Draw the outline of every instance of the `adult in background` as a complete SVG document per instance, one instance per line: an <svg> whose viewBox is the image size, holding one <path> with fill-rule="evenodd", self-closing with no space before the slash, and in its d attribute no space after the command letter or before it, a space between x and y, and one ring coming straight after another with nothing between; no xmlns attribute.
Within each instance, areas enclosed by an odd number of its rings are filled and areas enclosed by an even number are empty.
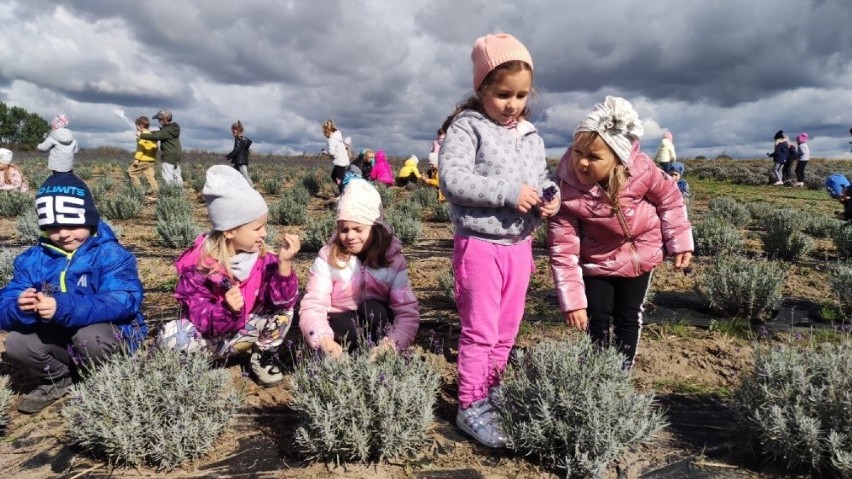
<svg viewBox="0 0 852 479"><path fill-rule="evenodd" d="M168 185L172 185L183 186L180 163L182 155L182 147L179 139L180 133L180 128L178 124L173 121L172 113L166 109L160 109L152 118L158 120L161 128L157 131L142 132L137 130L136 136L141 139L157 141L160 143L161 161L161 171L164 183Z"/></svg>
<svg viewBox="0 0 852 479"><path fill-rule="evenodd" d="M662 170L669 174L672 163L676 162L677 160L675 149L673 143L673 136L669 131L663 132L663 137L656 153L655 160Z"/></svg>

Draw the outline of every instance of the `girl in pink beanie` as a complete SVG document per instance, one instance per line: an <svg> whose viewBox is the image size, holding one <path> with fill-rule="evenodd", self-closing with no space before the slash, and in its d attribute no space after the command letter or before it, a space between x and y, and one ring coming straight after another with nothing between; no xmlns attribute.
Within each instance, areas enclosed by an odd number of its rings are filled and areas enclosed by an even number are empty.
<svg viewBox="0 0 852 479"><path fill-rule="evenodd" d="M557 186L549 179L544 144L535 127L528 120L530 112L527 102L533 91L533 61L527 48L510 34L495 34L476 39L472 53L474 95L461 103L450 117L438 162L440 189L448 201L450 217L455 227L453 261L456 299L461 325L458 359L458 408L456 426L488 447L505 447L506 438L492 407L492 399L499 391L500 376L505 368L524 313L526 294L533 265L531 235L544 218L554 215L559 207Z"/></svg>
<svg viewBox="0 0 852 479"><path fill-rule="evenodd" d="M805 169L810 158L809 147L807 143L809 137L807 133L803 132L796 137L798 162L797 162L795 170L796 180L795 186L800 187L805 187Z"/></svg>
<svg viewBox="0 0 852 479"><path fill-rule="evenodd" d="M299 314L301 331L308 345L332 357L342 356L344 344L352 349L363 342L372 347L371 354L399 351L408 348L413 342L420 323L418 304L409 281L406 261L402 254L402 244L385 222L380 194L369 182L357 178L350 181L342 193L337 210L337 229L327 245L322 248L313 264Z"/></svg>

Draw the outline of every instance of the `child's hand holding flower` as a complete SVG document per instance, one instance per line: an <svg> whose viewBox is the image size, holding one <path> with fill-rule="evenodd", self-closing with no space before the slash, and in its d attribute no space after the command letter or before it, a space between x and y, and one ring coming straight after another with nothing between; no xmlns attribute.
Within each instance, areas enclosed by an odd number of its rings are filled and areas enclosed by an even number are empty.
<svg viewBox="0 0 852 479"><path fill-rule="evenodd" d="M37 301L36 296L37 290L34 288L28 288L19 295L18 300L18 306L21 311L26 312L36 312L36 307Z"/></svg>
<svg viewBox="0 0 852 479"><path fill-rule="evenodd" d="M279 260L279 273L283 276L290 276L292 269L292 261L300 249L300 239L298 235L294 234L284 234L283 241L278 254Z"/></svg>
<svg viewBox="0 0 852 479"><path fill-rule="evenodd" d="M42 320L49 320L53 318L56 312L57 306L55 298L48 296L41 292L35 293L36 302L35 309Z"/></svg>

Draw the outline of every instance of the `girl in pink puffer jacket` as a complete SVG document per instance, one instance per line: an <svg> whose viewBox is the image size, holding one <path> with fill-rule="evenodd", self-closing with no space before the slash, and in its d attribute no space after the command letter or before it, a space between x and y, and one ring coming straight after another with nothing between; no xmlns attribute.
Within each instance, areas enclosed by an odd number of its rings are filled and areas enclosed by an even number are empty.
<svg viewBox="0 0 852 479"><path fill-rule="evenodd" d="M574 133L574 142L563 156L558 167L562 203L559 212L550 220L549 235L552 269L560 308L564 313L568 324L587 331L595 343L606 346L610 344L610 317L614 326L613 343L626 357L625 368L633 365L642 324L643 305L653 270L667 254L673 256L676 269L688 267L694 249L691 228L683 198L676 185L638 148L643 129L636 112L626 99L608 96L579 125Z"/></svg>

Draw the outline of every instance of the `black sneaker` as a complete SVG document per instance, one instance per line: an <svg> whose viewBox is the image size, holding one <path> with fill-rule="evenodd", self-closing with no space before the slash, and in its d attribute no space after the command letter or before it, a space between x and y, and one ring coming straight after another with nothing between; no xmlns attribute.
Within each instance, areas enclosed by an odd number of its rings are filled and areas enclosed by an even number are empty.
<svg viewBox="0 0 852 479"><path fill-rule="evenodd" d="M25 414L33 414L39 412L69 393L72 385L71 378L63 378L54 383L41 385L21 398L17 407L18 411Z"/></svg>

